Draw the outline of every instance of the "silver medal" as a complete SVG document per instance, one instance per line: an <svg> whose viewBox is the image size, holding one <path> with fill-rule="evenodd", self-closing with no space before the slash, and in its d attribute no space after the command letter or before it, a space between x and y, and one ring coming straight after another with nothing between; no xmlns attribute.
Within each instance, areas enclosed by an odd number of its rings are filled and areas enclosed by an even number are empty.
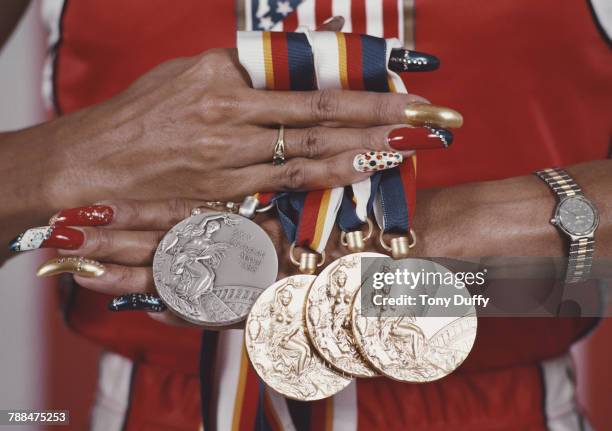
<svg viewBox="0 0 612 431"><path fill-rule="evenodd" d="M153 262L153 275L157 292L168 308L187 321L204 326L227 326L244 320L261 292L276 280L278 266L277 254L272 242L266 233L255 223L241 216L225 213L210 212L193 215L174 226L164 237L157 247Z"/></svg>

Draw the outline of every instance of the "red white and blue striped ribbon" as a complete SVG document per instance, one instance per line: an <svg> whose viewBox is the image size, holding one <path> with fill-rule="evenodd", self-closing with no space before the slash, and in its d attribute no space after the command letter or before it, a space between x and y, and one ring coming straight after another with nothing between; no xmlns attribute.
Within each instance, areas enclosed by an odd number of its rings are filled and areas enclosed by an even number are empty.
<svg viewBox="0 0 612 431"><path fill-rule="evenodd" d="M203 370L212 364L215 378L202 388L204 402L214 393L213 401L203 409L211 424L205 429L252 430L294 430L293 424L286 399L265 387L246 359L242 331L223 331L218 334L218 342L208 342L217 349L203 349ZM331 16L342 16L346 19L343 31L361 33L388 38L398 37L403 41L403 0L289 0L291 10L280 19L273 20L270 28L276 31L294 31L299 28L315 29ZM368 79L353 77L360 66L363 70L363 60L355 62L353 47L363 40L354 40L352 35L332 33L305 33L313 47L313 60L317 88L368 88ZM254 87L263 89L273 85L275 89L308 89L312 82L300 78L291 85L291 64L296 65L288 54L285 62L274 64L267 60L263 49L251 51L243 46L245 41L267 46L270 53L286 44L288 47L303 42L303 37L282 38L271 33L252 32L246 38L238 37L238 45L241 61L250 74ZM310 430L357 430L357 386L354 381L342 392L331 398L311 404ZM246 30L260 29L259 20L277 12L280 1L272 0L243 0L247 14ZM372 190L376 186L367 181L352 185L356 217L362 222L366 221ZM405 88L399 76L388 70L388 91L406 92ZM385 68L391 48L402 46L399 41L387 40ZM274 198L267 192L258 195L262 207Z"/></svg>

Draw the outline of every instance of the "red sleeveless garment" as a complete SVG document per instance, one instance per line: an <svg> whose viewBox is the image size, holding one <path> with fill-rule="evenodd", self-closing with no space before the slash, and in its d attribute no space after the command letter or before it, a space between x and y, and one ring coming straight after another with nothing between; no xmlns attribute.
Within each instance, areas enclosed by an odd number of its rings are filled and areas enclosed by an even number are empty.
<svg viewBox="0 0 612 431"><path fill-rule="evenodd" d="M414 0L415 49L440 56L443 67L435 73L411 74L407 82L409 91L462 112L466 125L456 132L455 144L447 151L420 153L418 187L444 187L472 181L483 181L528 174L537 169L607 158L612 128L610 109L612 62L609 46L598 29L586 0L498 0L494 1ZM592 326L591 319L480 319L477 341L471 354L457 372L440 381L424 385L408 385L377 379L360 381L357 386L358 424L359 430L489 430L546 429L546 372L539 363L566 353L571 343ZM194 55L213 47L234 47L237 26L235 2L226 0L138 1L126 0L67 0L63 10L53 74L54 102L62 115L105 100L125 89L134 80L160 62L180 56ZM199 422L198 366L201 331L171 328L151 321L145 314L107 312L108 297L79 288L68 314L68 323L78 333L134 361L127 430L197 429ZM353 0L355 6L366 2Z"/></svg>

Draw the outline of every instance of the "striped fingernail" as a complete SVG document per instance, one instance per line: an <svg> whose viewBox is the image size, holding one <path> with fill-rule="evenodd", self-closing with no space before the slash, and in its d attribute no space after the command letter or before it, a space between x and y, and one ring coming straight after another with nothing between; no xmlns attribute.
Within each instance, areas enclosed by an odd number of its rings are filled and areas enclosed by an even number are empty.
<svg viewBox="0 0 612 431"><path fill-rule="evenodd" d="M61 226L43 226L29 229L18 236L9 243L9 249L15 252L19 252L44 248L51 248L71 250L77 249L84 243L84 236L83 232L79 230Z"/></svg>
<svg viewBox="0 0 612 431"><path fill-rule="evenodd" d="M132 293L113 298L108 304L108 309L113 312L128 311L137 311L160 312L165 311L167 307L158 296L152 294Z"/></svg>
<svg viewBox="0 0 612 431"><path fill-rule="evenodd" d="M365 153L361 153L355 156L353 163L354 169L359 172L368 172L384 170L393 168L399 165L403 160L402 154L395 152L373 151Z"/></svg>

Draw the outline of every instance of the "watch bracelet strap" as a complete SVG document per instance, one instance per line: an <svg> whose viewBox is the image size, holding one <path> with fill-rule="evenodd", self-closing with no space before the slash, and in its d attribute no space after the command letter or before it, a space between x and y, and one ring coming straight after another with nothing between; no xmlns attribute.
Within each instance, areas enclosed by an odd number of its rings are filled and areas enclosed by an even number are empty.
<svg viewBox="0 0 612 431"><path fill-rule="evenodd" d="M567 283L575 283L585 281L590 272L593 260L594 246L594 239L592 238L585 237L574 240L570 243L568 263L565 281Z"/></svg>
<svg viewBox="0 0 612 431"><path fill-rule="evenodd" d="M571 176L564 170L559 168L550 168L535 172L536 175L548 184L548 185L561 200L561 198L583 194L581 189Z"/></svg>
<svg viewBox="0 0 612 431"><path fill-rule="evenodd" d="M589 275L592 264L592 258L594 250L594 238L584 237L570 241L568 262L565 280L566 283L575 283L584 281ZM567 197L583 195L582 190L574 180L565 170L558 168L548 168L534 173L546 183L560 200Z"/></svg>

